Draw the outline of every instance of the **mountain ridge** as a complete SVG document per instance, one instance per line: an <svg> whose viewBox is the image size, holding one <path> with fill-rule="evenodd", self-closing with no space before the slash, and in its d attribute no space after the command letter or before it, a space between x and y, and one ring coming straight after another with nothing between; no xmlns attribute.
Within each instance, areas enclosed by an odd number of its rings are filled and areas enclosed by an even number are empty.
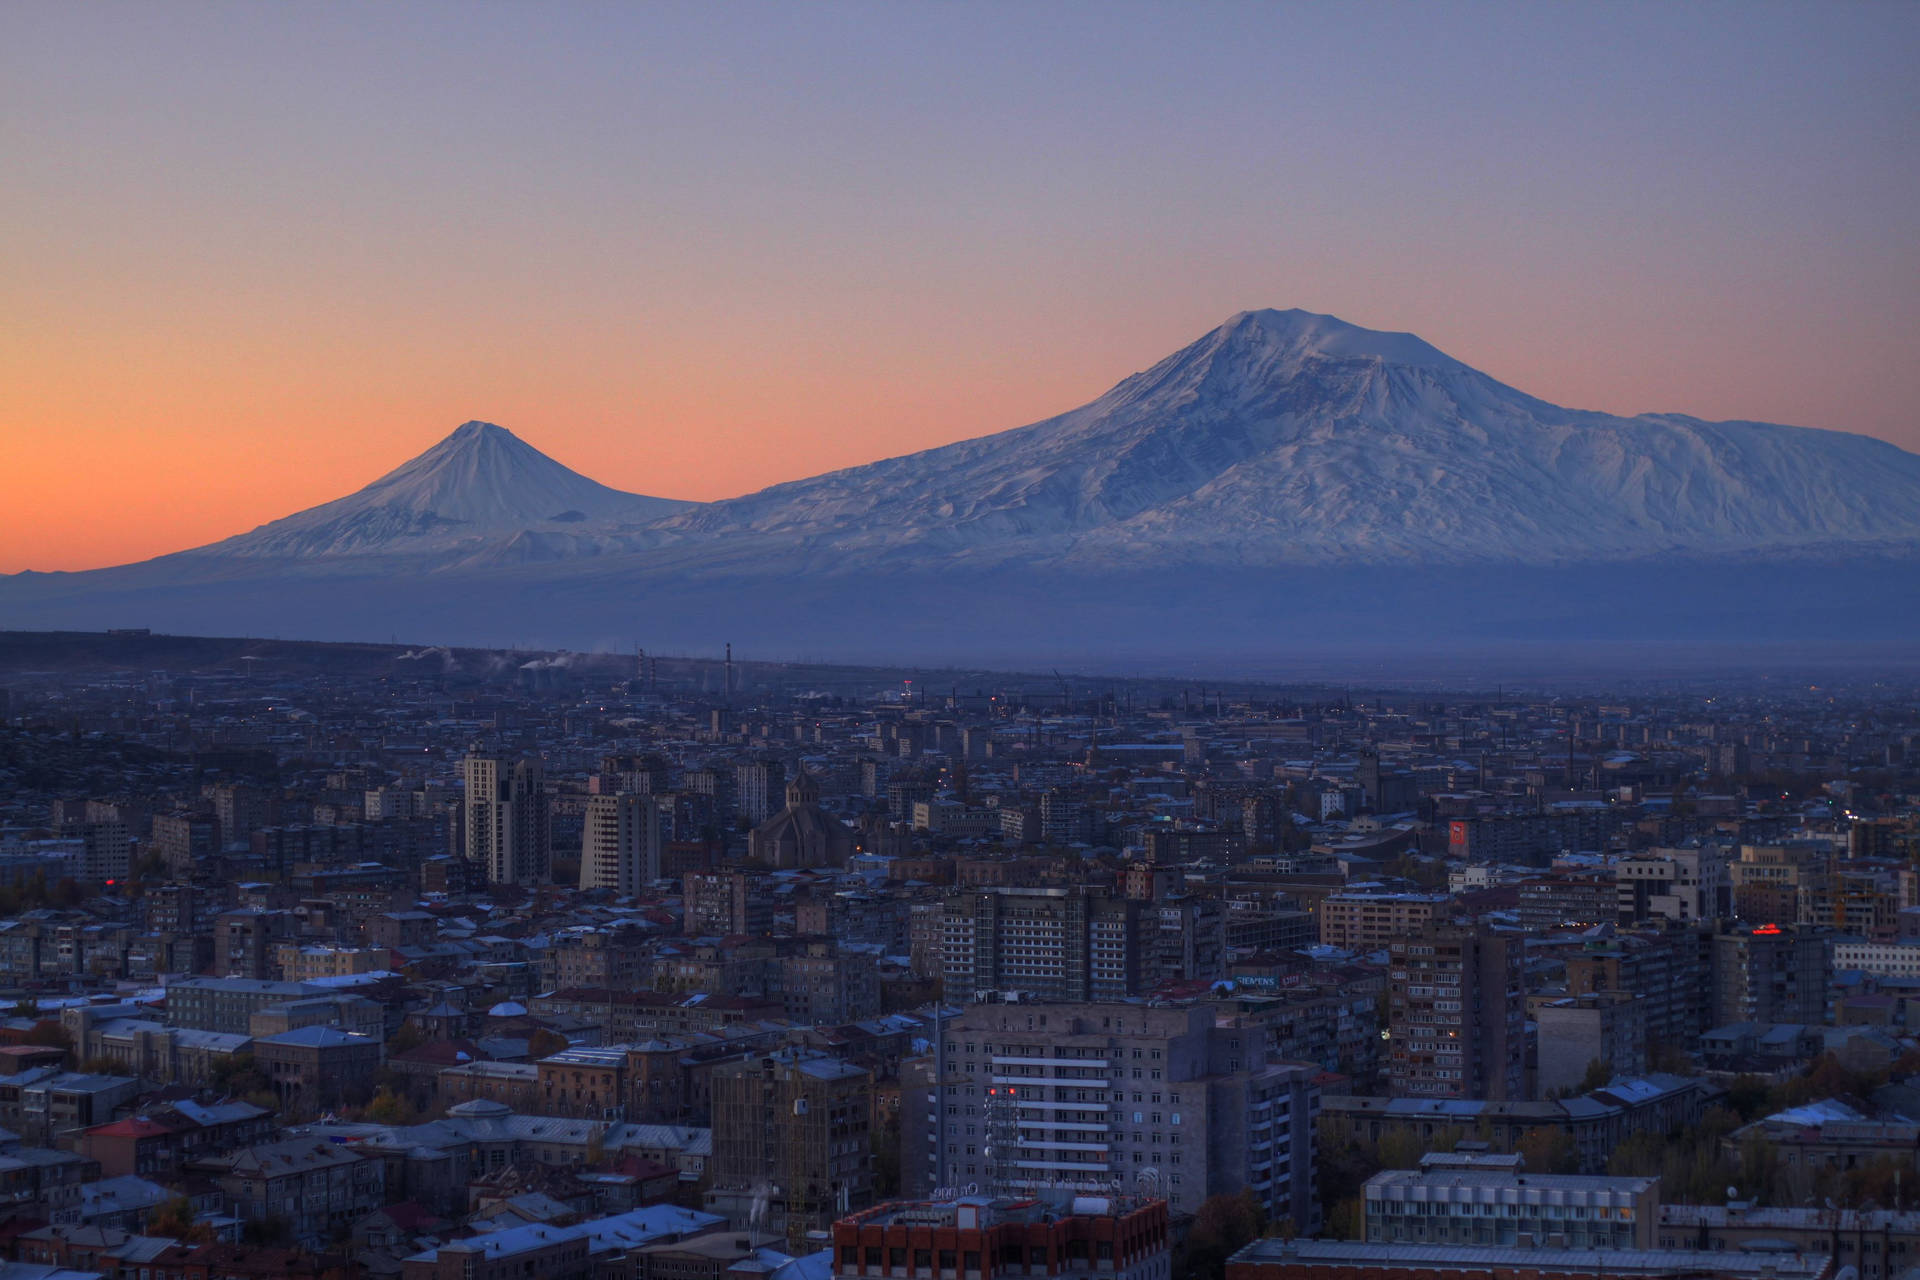
<svg viewBox="0 0 1920 1280"><path fill-rule="evenodd" d="M1870 436L1656 413L1630 418L1551 405L1479 372L1410 334L1382 333L1304 311L1249 311L1079 406L1043 421L699 505L622 493L569 470L502 429L475 421L358 492L208 546L106 570L0 578L0 626L163 626L350 640L402 631L448 643L543 638L566 648L774 636L789 654L880 653L947 660L995 650L1029 659L1095 644L1157 654L1253 652L1263 645L1370 643L1415 628L1455 646L1525 637L1544 645L1609 636L1624 644L1894 642L1920 623L1920 458Z"/></svg>
<svg viewBox="0 0 1920 1280"><path fill-rule="evenodd" d="M1706 423L1679 415L1617 416L1552 406L1473 369L1410 335L1378 333L1310 312L1246 312L1076 410L1024 427L800 480L666 517L653 528L663 543L754 534L827 540L851 555L907 547L973 554L1023 543L1033 554L1088 564L1192 547L1230 548L1237 564L1359 559L1521 560L1783 547L1920 538L1920 459L1874 438L1757 423ZM1836 517L1839 493L1895 488L1865 519Z"/></svg>

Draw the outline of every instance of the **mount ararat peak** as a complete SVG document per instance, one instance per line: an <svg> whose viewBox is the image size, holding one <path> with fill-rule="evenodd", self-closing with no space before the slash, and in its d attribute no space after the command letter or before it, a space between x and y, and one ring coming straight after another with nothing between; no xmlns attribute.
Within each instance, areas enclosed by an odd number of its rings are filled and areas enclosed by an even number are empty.
<svg viewBox="0 0 1920 1280"><path fill-rule="evenodd" d="M776 537L837 553L847 567L929 558L991 564L1023 559L1106 570L1130 565L1527 562L1746 551L1920 539L1920 458L1871 437L1753 423L1708 423L1677 415L1625 417L1559 408L1483 375L1410 334L1370 331L1327 316L1297 311L1246 311L1083 407L1030 426L804 480L686 511L656 525L665 541Z"/></svg>

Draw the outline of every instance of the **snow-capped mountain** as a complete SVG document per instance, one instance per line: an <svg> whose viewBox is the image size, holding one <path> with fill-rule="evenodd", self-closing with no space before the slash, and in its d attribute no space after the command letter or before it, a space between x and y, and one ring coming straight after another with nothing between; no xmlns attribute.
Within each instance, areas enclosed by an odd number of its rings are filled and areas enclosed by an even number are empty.
<svg viewBox="0 0 1920 1280"><path fill-rule="evenodd" d="M1907 649L1920 619L1920 458L1879 440L1827 431L1656 414L1629 418L1559 408L1500 383L1408 334L1375 332L1300 310L1246 312L1083 407L1040 423L702 505L620 493L570 471L499 428L470 422L433 449L355 494L209 546L111 570L0 578L0 628L142 626L192 633L624 648L636 642L698 650L731 638L772 654L977 662L1150 655L1155 664L1208 655L1266 664L1276 652L1423 645L1482 654L1488 645L1540 644L1559 661L1576 645L1610 643L1699 654L1709 645L1793 647L1795 653Z"/></svg>
<svg viewBox="0 0 1920 1280"><path fill-rule="evenodd" d="M565 550L597 545L597 537L640 525L695 504L616 491L567 468L497 425L470 420L430 449L355 493L197 550L195 555L293 559L378 554L424 554L520 547L540 559L538 548Z"/></svg>
<svg viewBox="0 0 1920 1280"><path fill-rule="evenodd" d="M1300 310L1246 312L1084 407L1032 426L816 477L682 513L655 526L669 542L760 535L865 562L1034 560L1089 567L1194 562L1229 564L1530 562L1787 548L1920 539L1920 457L1870 437L1752 423L1709 423L1671 414L1629 418L1561 409L1491 379L1408 334L1375 332Z"/></svg>

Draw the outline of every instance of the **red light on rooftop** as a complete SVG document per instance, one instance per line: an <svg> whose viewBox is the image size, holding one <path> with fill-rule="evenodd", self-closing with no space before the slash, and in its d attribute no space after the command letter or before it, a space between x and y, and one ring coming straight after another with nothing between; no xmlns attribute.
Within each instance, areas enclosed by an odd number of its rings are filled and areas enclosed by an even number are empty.
<svg viewBox="0 0 1920 1280"><path fill-rule="evenodd" d="M1752 934L1756 936L1769 935L1778 935L1782 933L1781 928L1775 923L1768 923L1752 930Z"/></svg>

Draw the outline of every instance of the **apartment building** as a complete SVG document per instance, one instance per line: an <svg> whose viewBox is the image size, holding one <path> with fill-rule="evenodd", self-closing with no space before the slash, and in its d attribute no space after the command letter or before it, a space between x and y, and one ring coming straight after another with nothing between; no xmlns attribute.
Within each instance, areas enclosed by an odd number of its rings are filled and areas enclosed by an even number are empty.
<svg viewBox="0 0 1920 1280"><path fill-rule="evenodd" d="M1303 1232L1316 1228L1313 1131L1318 1099L1315 1065L1267 1062L1260 1030L1215 1026L1210 1010L1109 1003L1060 1005L979 1004L940 1028L937 1079L903 1090L903 1134L916 1134L912 1158L903 1158L902 1185L911 1195L973 1184L997 1195L1062 1190L1113 1190L1166 1198L1176 1213L1192 1212L1208 1196L1252 1188L1274 1218L1290 1218Z"/></svg>
<svg viewBox="0 0 1920 1280"><path fill-rule="evenodd" d="M1658 1178L1536 1174L1525 1171L1514 1156L1510 1167L1492 1168L1446 1155L1429 1155L1418 1170L1392 1170L1373 1176L1364 1187L1365 1237L1368 1242L1511 1246L1520 1244L1579 1249L1652 1249L1656 1244L1659 1215Z"/></svg>
<svg viewBox="0 0 1920 1280"><path fill-rule="evenodd" d="M791 1244L804 1244L807 1232L828 1229L837 1217L867 1206L872 1198L870 1131L872 1074L829 1055L790 1050L721 1066L712 1075L713 1155L710 1167L712 1181L706 1207L740 1226L765 1210L767 1225L786 1231Z"/></svg>
<svg viewBox="0 0 1920 1280"><path fill-rule="evenodd" d="M1392 1094L1401 1097L1505 1099L1524 1098L1525 1028L1521 937L1469 925L1439 924L1391 942L1389 986L1389 1072Z"/></svg>
<svg viewBox="0 0 1920 1280"><path fill-rule="evenodd" d="M1446 908L1449 900L1446 894L1349 892L1328 895L1319 906L1319 939L1322 944L1354 951L1367 952L1385 948L1392 942L1424 927Z"/></svg>

